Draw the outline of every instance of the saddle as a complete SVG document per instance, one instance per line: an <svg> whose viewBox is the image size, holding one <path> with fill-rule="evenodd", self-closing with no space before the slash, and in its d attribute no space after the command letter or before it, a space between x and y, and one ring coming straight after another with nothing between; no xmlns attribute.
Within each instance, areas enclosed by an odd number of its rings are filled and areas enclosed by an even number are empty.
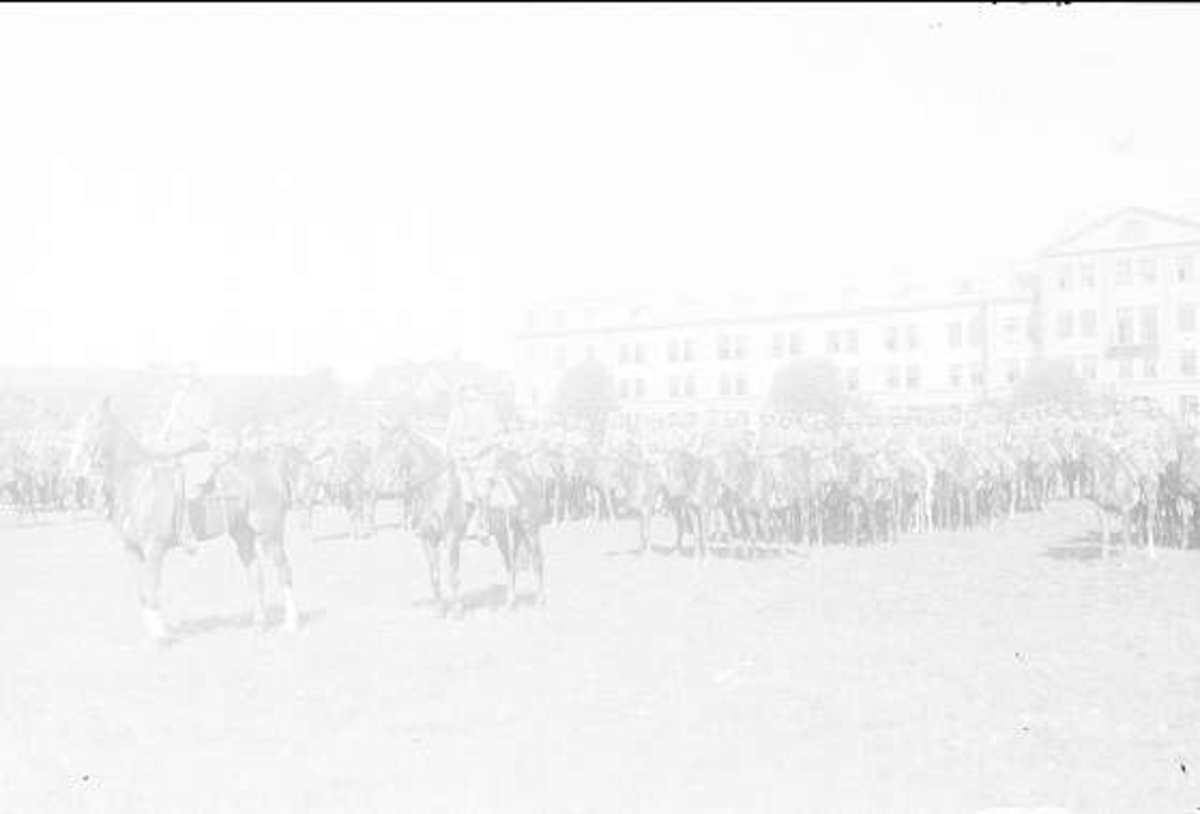
<svg viewBox="0 0 1200 814"><path fill-rule="evenodd" d="M232 496L216 492L215 471L205 480L198 484L194 496L186 497L186 516L191 531L196 540L204 541L228 532L228 517L229 509L228 502ZM189 495L185 487L184 494Z"/></svg>

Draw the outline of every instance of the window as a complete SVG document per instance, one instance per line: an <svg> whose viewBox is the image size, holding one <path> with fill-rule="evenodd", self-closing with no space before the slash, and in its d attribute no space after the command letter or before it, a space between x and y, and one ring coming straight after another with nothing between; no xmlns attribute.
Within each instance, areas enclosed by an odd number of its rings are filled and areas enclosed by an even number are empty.
<svg viewBox="0 0 1200 814"><path fill-rule="evenodd" d="M1148 359L1143 359L1143 378L1149 379L1153 379L1157 378L1157 363L1155 359Z"/></svg>
<svg viewBox="0 0 1200 814"><path fill-rule="evenodd" d="M1176 276L1178 281L1182 283L1190 283L1195 279L1193 271L1193 257L1190 255L1182 255L1176 259Z"/></svg>
<svg viewBox="0 0 1200 814"><path fill-rule="evenodd" d="M890 366L887 370L886 381L888 389L897 389L900 385L900 369L896 366Z"/></svg>
<svg viewBox="0 0 1200 814"><path fill-rule="evenodd" d="M1133 281L1132 262L1129 258L1118 260L1116 279L1117 286L1127 286L1132 285Z"/></svg>
<svg viewBox="0 0 1200 814"><path fill-rule="evenodd" d="M1095 310L1091 309L1080 311L1079 318L1079 331L1081 336L1086 337L1095 337L1097 333L1097 314Z"/></svg>
<svg viewBox="0 0 1200 814"><path fill-rule="evenodd" d="M689 338L683 341L683 360L686 362L690 362L694 361L695 355L694 351L695 349L695 341Z"/></svg>
<svg viewBox="0 0 1200 814"><path fill-rule="evenodd" d="M963 381L963 366L960 364L954 364L950 366L949 378L950 386L953 388L961 388Z"/></svg>
<svg viewBox="0 0 1200 814"><path fill-rule="evenodd" d="M696 396L695 377L691 375L686 375L683 380L683 395L690 398Z"/></svg>
<svg viewBox="0 0 1200 814"><path fill-rule="evenodd" d="M1009 360L1006 367L1006 377L1007 383L1011 385L1016 383L1020 376L1020 364L1018 360Z"/></svg>
<svg viewBox="0 0 1200 814"><path fill-rule="evenodd" d="M677 363L679 360L679 353L680 349L678 340L672 339L667 344L667 358L670 363Z"/></svg>
<svg viewBox="0 0 1200 814"><path fill-rule="evenodd" d="M907 348L910 350L917 350L919 343L919 334L917 326L911 325L907 327L906 335L907 343Z"/></svg>
<svg viewBox="0 0 1200 814"><path fill-rule="evenodd" d="M553 325L555 329L560 329L564 327L565 321L565 317L564 312L560 309L558 309L553 312Z"/></svg>
<svg viewBox="0 0 1200 814"><path fill-rule="evenodd" d="M1189 377L1197 377L1197 351L1194 349L1185 349L1181 352L1180 361L1180 372L1182 376Z"/></svg>
<svg viewBox="0 0 1200 814"><path fill-rule="evenodd" d="M905 384L908 389L916 389L919 385L919 367L915 365L910 365L906 367L905 380Z"/></svg>
<svg viewBox="0 0 1200 814"><path fill-rule="evenodd" d="M679 378L676 376L670 376L668 382L668 393L670 398L677 398L680 394Z"/></svg>
<svg viewBox="0 0 1200 814"><path fill-rule="evenodd" d="M1004 320L1003 327L1005 338L1010 342L1015 341L1019 338L1021 330L1021 319L1018 317L1009 317Z"/></svg>
<svg viewBox="0 0 1200 814"><path fill-rule="evenodd" d="M897 351L900 346L900 332L898 327L889 327L887 330L885 342L887 350L892 351Z"/></svg>
<svg viewBox="0 0 1200 814"><path fill-rule="evenodd" d="M747 355L747 337L743 334L738 334L735 338L734 348L735 354L735 358L740 359L745 359Z"/></svg>
<svg viewBox="0 0 1200 814"><path fill-rule="evenodd" d="M596 350L594 345L590 344L586 346L585 353L585 358L589 361L594 361L596 358Z"/></svg>
<svg viewBox="0 0 1200 814"><path fill-rule="evenodd" d="M971 366L971 374L970 372L971 384L974 387L981 387L983 384L983 369L981 364L977 363L973 363Z"/></svg>
<svg viewBox="0 0 1200 814"><path fill-rule="evenodd" d="M791 356L799 356L802 352L802 336L800 331L790 331L789 338L789 352Z"/></svg>
<svg viewBox="0 0 1200 814"><path fill-rule="evenodd" d="M1158 331L1157 308L1153 306L1142 307L1140 314L1140 339L1143 344L1155 344L1158 340Z"/></svg>
<svg viewBox="0 0 1200 814"><path fill-rule="evenodd" d="M1117 310L1116 319L1116 344L1121 345L1125 345L1132 344L1134 340L1134 317L1132 309L1125 308Z"/></svg>
<svg viewBox="0 0 1200 814"><path fill-rule="evenodd" d="M1155 258L1151 257L1144 257L1139 260L1138 267L1138 275L1139 281L1142 285L1147 286L1154 285L1157 281L1157 272Z"/></svg>
<svg viewBox="0 0 1200 814"><path fill-rule="evenodd" d="M731 392L731 377L727 374L722 374L719 378L719 386L718 391L720 396L729 396Z"/></svg>
<svg viewBox="0 0 1200 814"><path fill-rule="evenodd" d="M1073 289L1074 273L1071 264L1065 264L1060 267L1058 278L1058 287L1060 291L1069 291Z"/></svg>
<svg viewBox="0 0 1200 814"><path fill-rule="evenodd" d="M1097 357L1087 356L1081 360L1081 367L1083 378L1094 381L1097 377Z"/></svg>
<svg viewBox="0 0 1200 814"><path fill-rule="evenodd" d="M1096 286L1096 273L1093 263L1082 263L1080 267L1080 282L1081 288L1088 289L1094 289Z"/></svg>
<svg viewBox="0 0 1200 814"><path fill-rule="evenodd" d="M1057 331L1060 339L1067 339L1072 337L1074 332L1074 314L1069 311L1059 312L1057 323Z"/></svg>
<svg viewBox="0 0 1200 814"><path fill-rule="evenodd" d="M723 334L718 337L717 346L717 356L719 360L728 360L731 356L730 336Z"/></svg>
<svg viewBox="0 0 1200 814"><path fill-rule="evenodd" d="M961 322L953 322L948 324L948 343L951 348L958 348L962 347L963 341L963 326Z"/></svg>
<svg viewBox="0 0 1200 814"><path fill-rule="evenodd" d="M781 358L784 354L784 349L785 345L783 332L778 331L773 334L772 343L772 355L776 358Z"/></svg>
<svg viewBox="0 0 1200 814"><path fill-rule="evenodd" d="M646 359L644 343L635 343L634 350L634 363L638 365L644 364Z"/></svg>
<svg viewBox="0 0 1200 814"><path fill-rule="evenodd" d="M1195 332L1197 327L1197 307L1193 304L1183 304L1179 306L1178 319L1179 331L1189 333Z"/></svg>
<svg viewBox="0 0 1200 814"><path fill-rule="evenodd" d="M634 394L636 398L644 398L646 394L646 389L645 380L639 378L634 381Z"/></svg>
<svg viewBox="0 0 1200 814"><path fill-rule="evenodd" d="M846 390L850 392L856 392L860 389L859 372L857 368L848 368L845 372L845 380Z"/></svg>
<svg viewBox="0 0 1200 814"><path fill-rule="evenodd" d="M740 396L744 396L748 394L748 380L744 374L738 374L735 379L736 395Z"/></svg>
<svg viewBox="0 0 1200 814"><path fill-rule="evenodd" d="M630 363L630 348L628 344L622 343L619 348L619 365L626 365Z"/></svg>
<svg viewBox="0 0 1200 814"><path fill-rule="evenodd" d="M858 331L853 329L849 329L845 331L844 346L847 353L856 354L858 351Z"/></svg>
<svg viewBox="0 0 1200 814"><path fill-rule="evenodd" d="M973 347L977 347L982 344L983 330L983 324L981 316L977 314L969 321L968 336L969 344Z"/></svg>
<svg viewBox="0 0 1200 814"><path fill-rule="evenodd" d="M826 351L831 354L836 354L840 352L840 334L836 331L826 331Z"/></svg>
<svg viewBox="0 0 1200 814"><path fill-rule="evenodd" d="M1119 378L1124 379L1128 379L1132 378L1132 374L1133 368L1132 359L1126 358L1119 359L1118 372Z"/></svg>
<svg viewBox="0 0 1200 814"><path fill-rule="evenodd" d="M619 383L619 397L622 399L628 399L630 394L629 380L625 379L621 379Z"/></svg>

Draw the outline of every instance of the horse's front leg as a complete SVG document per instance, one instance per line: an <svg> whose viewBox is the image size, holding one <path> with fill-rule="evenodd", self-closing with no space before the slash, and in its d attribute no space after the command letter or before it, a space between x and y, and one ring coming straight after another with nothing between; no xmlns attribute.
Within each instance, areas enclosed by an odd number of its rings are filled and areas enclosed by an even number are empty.
<svg viewBox="0 0 1200 814"><path fill-rule="evenodd" d="M422 534L422 543L426 556L432 595L433 606L436 613L441 614L446 610L443 601L440 571L441 547L436 536L431 534Z"/></svg>
<svg viewBox="0 0 1200 814"><path fill-rule="evenodd" d="M448 555L450 606L452 618L461 619L464 614L464 608L460 592L460 566L461 546L463 531L459 529L451 532L447 541L448 545Z"/></svg>
<svg viewBox="0 0 1200 814"><path fill-rule="evenodd" d="M148 550L144 551L131 547L127 549L133 557L138 574L140 600L143 623L147 632L154 641L161 642L167 638L167 630L160 608L160 591L162 564L165 551L162 545L155 541L149 544Z"/></svg>
<svg viewBox="0 0 1200 814"><path fill-rule="evenodd" d="M235 541L239 558L243 565L252 595L254 624L260 629L266 627L265 584L262 560L256 545L253 533L248 528L230 532Z"/></svg>

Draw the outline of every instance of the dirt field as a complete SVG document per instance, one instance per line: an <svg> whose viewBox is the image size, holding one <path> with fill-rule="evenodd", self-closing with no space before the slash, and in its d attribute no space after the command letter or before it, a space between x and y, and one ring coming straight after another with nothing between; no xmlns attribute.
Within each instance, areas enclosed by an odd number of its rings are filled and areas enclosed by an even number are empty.
<svg viewBox="0 0 1200 814"><path fill-rule="evenodd" d="M336 514L318 518L318 540L293 533L291 548L306 626L296 637L251 628L246 581L228 543L210 543L194 558L171 554L164 586L167 616L180 636L166 649L144 641L127 564L104 526L96 522L18 529L4 516L0 537L0 812L415 811L631 812L652 811L970 812L995 807L1059 807L1074 812L1200 812L1200 554L1165 550L1153 564L1139 554L1102 563L1089 536L1093 516L1081 505L1058 505L1046 516L1024 516L993 531L908 537L892 548L834 549L755 561L718 558L703 566L679 555L630 556L632 526L576 526L548 531L549 606L502 611L496 551L473 545L464 554L470 613L459 623L432 617L423 557L415 542L392 527L366 543L332 536L345 526Z"/></svg>

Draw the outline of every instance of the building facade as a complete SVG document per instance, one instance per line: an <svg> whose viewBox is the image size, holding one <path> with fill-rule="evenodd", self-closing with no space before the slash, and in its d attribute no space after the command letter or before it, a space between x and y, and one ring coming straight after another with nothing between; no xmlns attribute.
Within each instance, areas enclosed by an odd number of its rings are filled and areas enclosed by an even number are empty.
<svg viewBox="0 0 1200 814"><path fill-rule="evenodd" d="M523 408L537 410L547 406L564 371L584 359L596 359L612 372L623 409L632 412L758 411L765 406L774 373L791 359L818 357L834 362L848 391L881 410L963 405L1010 396L1015 382L1038 359L1068 359L1095 392L1124 397L1147 396L1173 411L1195 410L1200 400L1197 354L1200 350L1200 224L1138 207L1107 215L1036 255L1018 284L1008 282L941 293L849 294L839 302L815 306L810 302L590 301L551 301L531 309L518 342L517 398Z"/></svg>
<svg viewBox="0 0 1200 814"><path fill-rule="evenodd" d="M775 372L794 359L819 357L830 361L837 368L847 391L882 409L961 404L1008 394L1032 357L1029 296L1021 293L989 294L961 291L951 295L906 297L852 306L779 310L681 304L618 302L547 302L532 310L519 349L518 398L525 409L545 408L565 370L589 358L604 364L613 375L623 410L654 413L709 411L752 413L764 408Z"/></svg>
<svg viewBox="0 0 1200 814"><path fill-rule="evenodd" d="M1150 397L1172 411L1195 411L1200 400L1198 312L1200 308L1200 224L1143 208L1128 208L1108 215L1044 250L1035 261L1031 278L1036 294L1039 349L1043 357L1069 359L1078 373L1100 390L1121 397Z"/></svg>

